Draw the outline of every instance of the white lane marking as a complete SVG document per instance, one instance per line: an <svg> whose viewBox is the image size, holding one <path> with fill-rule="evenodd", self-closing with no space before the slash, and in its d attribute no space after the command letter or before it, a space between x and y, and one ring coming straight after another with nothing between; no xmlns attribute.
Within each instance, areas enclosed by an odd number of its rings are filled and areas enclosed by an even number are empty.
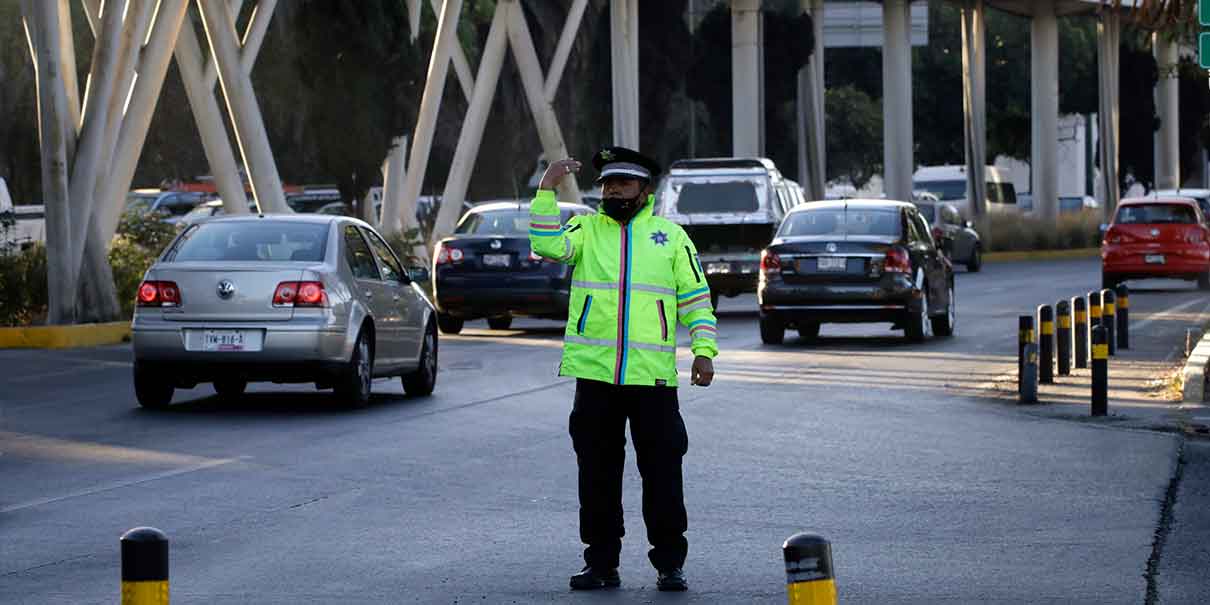
<svg viewBox="0 0 1210 605"><path fill-rule="evenodd" d="M1153 322L1173 314L1177 312L1204 302L1203 300L1196 299L1176 305L1158 313L1149 314L1147 319L1137 322L1132 322L1131 329L1136 330L1143 328ZM1210 310L1210 304L1206 304L1200 314L1205 314L1207 310Z"/></svg>
<svg viewBox="0 0 1210 605"><path fill-rule="evenodd" d="M75 498L114 490L203 470L246 459L248 457L240 457L209 461L181 468L154 473L126 480L113 482L71 492L58 496L37 499L0 508L0 514L4 514Z"/></svg>

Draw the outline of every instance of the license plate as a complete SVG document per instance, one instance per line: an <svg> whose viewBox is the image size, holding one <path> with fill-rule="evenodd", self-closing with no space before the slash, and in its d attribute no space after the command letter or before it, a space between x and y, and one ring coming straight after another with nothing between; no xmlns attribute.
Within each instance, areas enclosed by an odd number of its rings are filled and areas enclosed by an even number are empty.
<svg viewBox="0 0 1210 605"><path fill-rule="evenodd" d="M817 266L819 271L843 271L846 269L847 259L843 257L821 257L817 259Z"/></svg>
<svg viewBox="0 0 1210 605"><path fill-rule="evenodd" d="M725 262L715 262L706 264L706 274L728 274L732 272L732 267L731 263Z"/></svg>
<svg viewBox="0 0 1210 605"><path fill-rule="evenodd" d="M221 352L246 351L259 350L260 346L259 339L255 339L250 331L244 330L206 330L203 335L203 350Z"/></svg>
<svg viewBox="0 0 1210 605"><path fill-rule="evenodd" d="M1164 264L1166 261L1164 255L1145 255L1145 262L1148 264Z"/></svg>
<svg viewBox="0 0 1210 605"><path fill-rule="evenodd" d="M485 266L500 267L508 267L510 264L510 255L506 254L487 254L482 257Z"/></svg>

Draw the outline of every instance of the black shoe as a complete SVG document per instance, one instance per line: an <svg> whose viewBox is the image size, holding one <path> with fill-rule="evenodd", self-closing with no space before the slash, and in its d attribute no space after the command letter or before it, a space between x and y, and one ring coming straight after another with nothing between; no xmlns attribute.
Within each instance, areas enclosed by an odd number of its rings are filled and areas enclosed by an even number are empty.
<svg viewBox="0 0 1210 605"><path fill-rule="evenodd" d="M670 570L658 572L657 585L659 591L687 591L688 585L683 570L679 568L675 568Z"/></svg>
<svg viewBox="0 0 1210 605"><path fill-rule="evenodd" d="M580 572L570 577L570 588L574 590L594 590L606 588L614 588L620 586L620 577L616 568L601 570L587 566Z"/></svg>

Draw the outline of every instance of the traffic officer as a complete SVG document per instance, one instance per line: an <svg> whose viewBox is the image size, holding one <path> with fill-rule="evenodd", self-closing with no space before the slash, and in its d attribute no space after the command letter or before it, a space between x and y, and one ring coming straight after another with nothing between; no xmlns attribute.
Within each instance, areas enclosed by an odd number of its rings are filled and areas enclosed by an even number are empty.
<svg viewBox="0 0 1210 605"><path fill-rule="evenodd" d="M713 378L712 360L717 354L717 327L709 291L694 244L680 226L653 214L655 180L661 170L655 161L627 148L611 147L600 151L592 158L604 196L598 213L574 217L563 226L554 189L569 174L579 171L581 164L572 158L556 161L547 168L531 206L530 238L532 249L540 256L574 266L560 375L577 377L575 397L569 425L579 469L580 533L586 566L569 580L572 589L583 590L620 586L618 571L623 525L622 488L628 420L643 484L642 510L659 590L687 590L683 567L687 552L687 521L683 495L682 460L689 443L677 400L676 322L688 328L694 357L691 373L692 385L709 386Z"/></svg>

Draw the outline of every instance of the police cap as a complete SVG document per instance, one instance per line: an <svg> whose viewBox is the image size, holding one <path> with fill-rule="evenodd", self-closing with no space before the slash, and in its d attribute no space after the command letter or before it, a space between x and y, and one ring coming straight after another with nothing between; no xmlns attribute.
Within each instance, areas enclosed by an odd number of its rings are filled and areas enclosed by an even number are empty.
<svg viewBox="0 0 1210 605"><path fill-rule="evenodd" d="M661 168L656 161L633 150L622 147L606 147L595 154L592 161L599 174L595 182L600 183L606 178L613 176L641 179L651 182L659 175Z"/></svg>

